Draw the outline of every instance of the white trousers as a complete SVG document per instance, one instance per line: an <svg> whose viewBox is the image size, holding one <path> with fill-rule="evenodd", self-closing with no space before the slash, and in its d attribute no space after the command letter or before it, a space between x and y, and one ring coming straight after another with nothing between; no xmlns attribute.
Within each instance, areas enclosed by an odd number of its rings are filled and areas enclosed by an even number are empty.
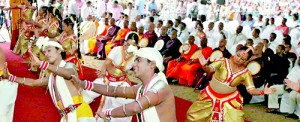
<svg viewBox="0 0 300 122"><path fill-rule="evenodd" d="M252 96L252 98L250 102L251 103L259 103L265 101L264 95L261 95L257 96ZM257 90L263 90L264 89L264 85L260 86L262 87L257 88Z"/></svg>
<svg viewBox="0 0 300 122"><path fill-rule="evenodd" d="M269 88L275 88L276 90L276 92L272 94L269 94L268 97L268 108L279 108L278 96L281 95L283 95L286 91L284 89L284 85L274 85Z"/></svg>
<svg viewBox="0 0 300 122"><path fill-rule="evenodd" d="M109 97L105 96L105 101L103 105L103 109L101 110L106 111L104 110L109 109L119 107L125 104L126 104L130 103L134 101L134 99L117 98L113 97ZM131 122L132 118L132 116L128 117L118 118L111 118L110 122ZM130 85L126 82L110 82L110 86L130 87ZM98 78L92 83L104 84L104 82L103 78ZM100 96L100 94L96 94L95 92L88 92L89 96L93 98L97 98L95 97ZM104 122L103 119L99 118L98 118L97 122Z"/></svg>
<svg viewBox="0 0 300 122"><path fill-rule="evenodd" d="M83 40L82 42L81 40L80 47L80 52L83 54L87 54L88 52L88 40Z"/></svg>
<svg viewBox="0 0 300 122"><path fill-rule="evenodd" d="M18 84L16 83L12 83L6 80L2 80L4 81L0 81L0 122L12 122L13 120L14 108L17 94L18 88Z"/></svg>
<svg viewBox="0 0 300 122"><path fill-rule="evenodd" d="M288 113L291 114L295 112L296 112L297 108L299 111L300 107L300 93L296 91L291 91L289 95L289 101L290 105Z"/></svg>

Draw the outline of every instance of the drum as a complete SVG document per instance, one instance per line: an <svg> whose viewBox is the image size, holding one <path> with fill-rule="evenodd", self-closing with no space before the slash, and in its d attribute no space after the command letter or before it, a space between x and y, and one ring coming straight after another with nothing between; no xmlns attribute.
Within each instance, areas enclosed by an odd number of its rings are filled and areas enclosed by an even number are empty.
<svg viewBox="0 0 300 122"><path fill-rule="evenodd" d="M254 61L250 61L252 62L248 63L247 67L251 74L252 75L257 75L255 74L259 73L260 69L261 71L261 66L258 62Z"/></svg>
<svg viewBox="0 0 300 122"><path fill-rule="evenodd" d="M154 48L160 51L163 47L164 45L164 40L159 40L155 43Z"/></svg>
<svg viewBox="0 0 300 122"><path fill-rule="evenodd" d="M139 42L138 45L140 48L147 47L149 42L150 41L146 38L142 38Z"/></svg>
<svg viewBox="0 0 300 122"><path fill-rule="evenodd" d="M210 62L213 62L223 57L223 53L221 51L217 50L213 52L210 57Z"/></svg>
<svg viewBox="0 0 300 122"><path fill-rule="evenodd" d="M190 59L197 59L202 52L202 50L200 49L195 52L193 54Z"/></svg>
<svg viewBox="0 0 300 122"><path fill-rule="evenodd" d="M182 44L179 49L179 52L182 54L188 54L190 50L191 47L190 44Z"/></svg>

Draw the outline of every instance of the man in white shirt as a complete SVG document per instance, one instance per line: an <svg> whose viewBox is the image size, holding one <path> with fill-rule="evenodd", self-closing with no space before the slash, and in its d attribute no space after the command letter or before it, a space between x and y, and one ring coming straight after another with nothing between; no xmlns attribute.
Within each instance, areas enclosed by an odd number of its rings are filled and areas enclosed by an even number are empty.
<svg viewBox="0 0 300 122"><path fill-rule="evenodd" d="M246 36L241 33L243 29L243 25L242 27L241 25L237 27L236 32L232 37L230 42L228 42L227 46L230 47L235 44L238 44L239 41L245 40L248 38Z"/></svg>
<svg viewBox="0 0 300 122"><path fill-rule="evenodd" d="M161 27L162 29L163 21L162 20L158 20L158 21L154 30L158 37L160 37Z"/></svg>
<svg viewBox="0 0 300 122"><path fill-rule="evenodd" d="M180 30L180 26L179 26L181 22L179 19L175 19L174 23L174 27L178 32Z"/></svg>
<svg viewBox="0 0 300 122"><path fill-rule="evenodd" d="M76 0L70 0L68 3L68 15L73 14L77 16L75 17L79 17L79 11Z"/></svg>
<svg viewBox="0 0 300 122"><path fill-rule="evenodd" d="M201 22L207 21L206 20L207 11L209 10L209 8L207 4L202 4L202 0L201 1L198 5L198 11L199 9L198 14L200 17Z"/></svg>
<svg viewBox="0 0 300 122"><path fill-rule="evenodd" d="M270 24L267 26L265 30L270 30L268 31L273 32L274 31L276 27L274 23L275 21L273 17L270 19Z"/></svg>
<svg viewBox="0 0 300 122"><path fill-rule="evenodd" d="M186 41L187 42L189 35L188 31L186 29L186 24L182 22L181 23L179 26L178 35L177 36L178 38L181 42L183 45Z"/></svg>
<svg viewBox="0 0 300 122"><path fill-rule="evenodd" d="M271 33L270 36L269 40L269 44L268 48L272 49L274 53L275 51L276 53L276 49L279 44L276 42L275 41L275 40L277 36L275 33Z"/></svg>
<svg viewBox="0 0 300 122"><path fill-rule="evenodd" d="M208 25L208 29L205 29L204 31L206 35L207 38L214 38L215 34L214 36L215 32L214 28L213 30L214 26L214 22L210 22Z"/></svg>
<svg viewBox="0 0 300 122"><path fill-rule="evenodd" d="M253 26L253 27L257 27L262 28L262 27L264 24L263 19L263 15L259 15L257 22L256 20L255 22Z"/></svg>
<svg viewBox="0 0 300 122"><path fill-rule="evenodd" d="M198 10L199 12L198 7L198 2L197 4L196 0L192 0L192 2L187 5L187 16L193 20L197 20Z"/></svg>
<svg viewBox="0 0 300 122"><path fill-rule="evenodd" d="M109 13L110 11L113 15L113 17L115 20L119 20L120 18L120 16L123 11L123 7L122 6L118 4L118 1L114 1L111 6L110 8L109 6Z"/></svg>
<svg viewBox="0 0 300 122"><path fill-rule="evenodd" d="M136 9L138 12L138 16L139 14L141 18L143 18L144 12L144 10L145 0L136 0L135 3Z"/></svg>
<svg viewBox="0 0 300 122"><path fill-rule="evenodd" d="M97 6L97 16L100 18L102 16L104 12L108 12L108 6L109 8L108 1L110 0L102 0L104 1L99 2L101 1L98 1Z"/></svg>
<svg viewBox="0 0 300 122"><path fill-rule="evenodd" d="M142 26L144 26L142 22L141 21L141 17L142 16L138 15L135 17L136 27L138 28Z"/></svg>
<svg viewBox="0 0 300 122"><path fill-rule="evenodd" d="M82 7L81 12L81 16L83 21L85 21L86 20L88 15L94 15L94 10L91 5L91 1L89 0L87 0L86 4Z"/></svg>
<svg viewBox="0 0 300 122"><path fill-rule="evenodd" d="M263 42L261 38L260 40L259 33L260 35L260 30L258 29L254 29L252 33L253 39L252 37L253 41L255 47L259 42Z"/></svg>
<svg viewBox="0 0 300 122"><path fill-rule="evenodd" d="M135 21L135 17L138 15L138 11L135 9L133 9L133 6L131 2L129 2L127 8L128 9L125 9L123 13L126 13L124 14L128 15L129 19L129 22L134 22Z"/></svg>

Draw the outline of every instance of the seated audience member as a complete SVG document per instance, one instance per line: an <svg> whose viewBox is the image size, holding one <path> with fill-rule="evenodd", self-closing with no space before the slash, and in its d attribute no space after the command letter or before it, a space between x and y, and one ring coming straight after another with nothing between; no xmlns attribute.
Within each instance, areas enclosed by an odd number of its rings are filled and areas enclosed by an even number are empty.
<svg viewBox="0 0 300 122"><path fill-rule="evenodd" d="M299 76L300 68L300 56L298 60L298 61L293 68L289 73L287 76L287 79L285 79L286 87L287 91L291 91L289 95L289 108L290 108L288 113L290 114L285 117L287 117L296 119L300 119L299 118L295 113L297 109L300 109L300 98L299 100L300 94L300 74Z"/></svg>
<svg viewBox="0 0 300 122"><path fill-rule="evenodd" d="M93 38L90 38L88 41L88 55L96 55L96 54L98 50L97 46L96 45L96 38L99 37L105 36L110 26L109 26L108 22L109 22L108 18L105 18L104 20L104 24L102 25L103 24L99 25L99 27L102 28L104 27L100 27L100 26L105 26L104 30L101 32L96 32L100 34L97 35L97 37ZM99 29L98 31L100 31Z"/></svg>
<svg viewBox="0 0 300 122"><path fill-rule="evenodd" d="M177 31L175 30L173 30L170 37L172 39L170 40L166 43L161 51L162 57L163 55L164 66L167 67L168 62L171 60L178 58L180 56L179 49L182 44L178 39L177 36Z"/></svg>
<svg viewBox="0 0 300 122"><path fill-rule="evenodd" d="M155 32L154 31L155 25L152 23L150 23L148 29L148 31L144 34L142 38L147 38L149 42L148 43L147 47L154 47L155 43L156 43L158 38Z"/></svg>
<svg viewBox="0 0 300 122"><path fill-rule="evenodd" d="M189 37L189 33L186 28L186 24L182 22L179 26L178 35L178 37L182 44L186 43Z"/></svg>
<svg viewBox="0 0 300 122"><path fill-rule="evenodd" d="M196 77L197 69L201 68L201 64L199 62L198 58L194 59L191 59L186 63L182 66L181 71L179 77L179 84L190 86L194 85L194 81ZM200 43L201 47L199 47L199 50L201 50L201 52L206 59L210 56L212 52L212 48L207 46L207 40L206 38L202 38Z"/></svg>
<svg viewBox="0 0 300 122"><path fill-rule="evenodd" d="M288 35L289 31L289 26L288 28L286 24L287 20L288 19L284 18L283 17L282 24L276 27L275 30L279 30L283 32L282 33L285 35Z"/></svg>
<svg viewBox="0 0 300 122"><path fill-rule="evenodd" d="M195 37L193 36L189 36L188 43L188 44L184 44L181 46L186 46L188 45L189 47L189 49L185 51L184 48L185 47L182 47L183 52L182 52L180 57L172 60L168 62L168 64L166 72L166 76L167 78L171 78L175 80L179 80L179 76L181 71L182 66L189 61L191 57L198 48L198 47L195 43L194 45Z"/></svg>
<svg viewBox="0 0 300 122"><path fill-rule="evenodd" d="M226 58L230 58L232 56L230 52L226 49L227 41L226 39L221 39L219 42L219 46L212 51L213 52L217 50L221 51L223 53L223 57Z"/></svg>
<svg viewBox="0 0 300 122"><path fill-rule="evenodd" d="M237 44L238 44L239 41L246 40L247 38L243 33L242 35L243 26L238 26L236 30L236 33L232 36L231 41L230 43L229 41L227 46L231 47L232 45Z"/></svg>
<svg viewBox="0 0 300 122"><path fill-rule="evenodd" d="M260 30L258 29L254 29L252 33L253 39L252 37L254 45L255 46L260 42L262 42L262 38L261 40L259 36L260 34Z"/></svg>
<svg viewBox="0 0 300 122"><path fill-rule="evenodd" d="M128 27L129 22L128 20L124 20L123 26L124 26L122 30L121 28L118 32L110 42L107 42L106 46L105 44L105 50L106 56L108 55L112 48L116 46L120 46L123 45L126 35L131 31Z"/></svg>
<svg viewBox="0 0 300 122"><path fill-rule="evenodd" d="M107 32L105 36L98 37L97 40L96 44L98 49L97 56L98 59L104 59L106 56L105 52L105 48L104 48L107 42L111 40L117 33L119 31L120 27L116 26L115 23L115 19L111 18L113 19L110 19L110 27Z"/></svg>
<svg viewBox="0 0 300 122"><path fill-rule="evenodd" d="M285 53L285 49L284 45L278 45L277 50L276 48L276 53L272 59L270 65L270 69L267 70L271 71L270 77L267 81L271 87L272 88L276 88L276 92L273 94L269 94L268 97L268 112L279 112L279 107L278 96L283 94L284 93L282 89L283 89L283 82L287 75L288 74L289 62L284 53Z"/></svg>

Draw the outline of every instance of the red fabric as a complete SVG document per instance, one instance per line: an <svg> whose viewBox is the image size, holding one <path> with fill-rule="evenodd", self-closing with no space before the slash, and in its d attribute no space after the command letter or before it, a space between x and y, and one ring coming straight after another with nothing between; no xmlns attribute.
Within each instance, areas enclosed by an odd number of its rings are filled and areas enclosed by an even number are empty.
<svg viewBox="0 0 300 122"><path fill-rule="evenodd" d="M201 64L198 62L191 64L186 63L182 66L180 75L178 76L180 77L179 80L179 84L191 86L193 85L193 82L196 77L196 70L199 68L201 68ZM211 57L210 56L212 52L212 48L210 47L206 47L202 49L202 53L205 58Z"/></svg>
<svg viewBox="0 0 300 122"><path fill-rule="evenodd" d="M83 69L82 68L80 59L76 56L78 55L74 55L74 58L73 55L66 55L66 61L69 62L73 63L77 66L78 70L78 73L79 79L84 80L84 76Z"/></svg>
<svg viewBox="0 0 300 122"><path fill-rule="evenodd" d="M46 92L47 88L45 87L31 87L19 85L17 99L15 105L14 118L13 122L59 122L61 118L57 109L54 105L51 98L49 92ZM27 65L21 63L25 60L18 55L12 53L9 48L10 43L1 43L0 46L4 51L7 58L8 66L10 73L20 77L37 78L39 76L29 71ZM176 108L176 112L177 122L181 122L185 121L186 113L192 102L185 100L181 98L175 97ZM97 78L97 76L94 69L83 66L82 69L83 69L86 80L92 81ZM95 101L90 104L90 106L94 114L96 112L100 103L101 97L95 99ZM133 116L132 122L137 122L135 116Z"/></svg>
<svg viewBox="0 0 300 122"><path fill-rule="evenodd" d="M18 29L16 30L12 30L12 36L11 34L12 37L10 46L10 50L13 50L15 46L19 36L19 30Z"/></svg>

